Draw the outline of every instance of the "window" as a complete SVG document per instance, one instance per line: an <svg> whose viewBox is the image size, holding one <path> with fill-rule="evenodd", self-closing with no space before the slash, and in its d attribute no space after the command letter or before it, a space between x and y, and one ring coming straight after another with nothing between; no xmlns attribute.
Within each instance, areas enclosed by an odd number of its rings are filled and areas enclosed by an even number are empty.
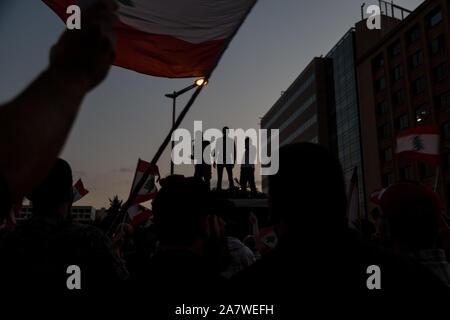
<svg viewBox="0 0 450 320"><path fill-rule="evenodd" d="M379 127L378 132L379 134L379 138L382 139L389 138L391 135L391 129L389 124L387 123Z"/></svg>
<svg viewBox="0 0 450 320"><path fill-rule="evenodd" d="M393 173L391 172L388 173L383 175L383 183L384 187L388 187L389 185L393 184L394 180L393 182Z"/></svg>
<svg viewBox="0 0 450 320"><path fill-rule="evenodd" d="M440 8L439 8L430 14L429 19L429 23L430 27L433 27L442 21L442 12Z"/></svg>
<svg viewBox="0 0 450 320"><path fill-rule="evenodd" d="M438 97L436 104L437 104L437 108L441 111L443 111L450 107L450 91L448 91Z"/></svg>
<svg viewBox="0 0 450 320"><path fill-rule="evenodd" d="M411 166L409 166L407 167L401 168L400 171L401 179L404 181L409 181L413 180L413 171Z"/></svg>
<svg viewBox="0 0 450 320"><path fill-rule="evenodd" d="M394 68L393 73L393 77L394 81L398 81L403 75L403 67L400 63L400 65L398 65Z"/></svg>
<svg viewBox="0 0 450 320"><path fill-rule="evenodd" d="M419 123L420 123L427 119L429 115L429 109L427 104L424 104L420 106L416 109L416 122Z"/></svg>
<svg viewBox="0 0 450 320"><path fill-rule="evenodd" d="M423 64L423 52L420 50L418 51L410 57L410 61L411 65L412 68L416 68Z"/></svg>
<svg viewBox="0 0 450 320"><path fill-rule="evenodd" d="M393 101L395 105L399 105L403 104L405 99L404 95L404 91L405 90L401 89L400 90L394 93L393 97Z"/></svg>
<svg viewBox="0 0 450 320"><path fill-rule="evenodd" d="M434 167L431 165L430 164L420 163L419 166L420 176L423 178L428 178L434 175Z"/></svg>
<svg viewBox="0 0 450 320"><path fill-rule="evenodd" d="M391 147L384 149L382 152L382 161L383 163L387 163L391 161L392 161L392 148Z"/></svg>
<svg viewBox="0 0 450 320"><path fill-rule="evenodd" d="M384 66L384 58L382 54L380 54L375 58L374 59L372 63L373 63L373 69L375 70L380 68Z"/></svg>
<svg viewBox="0 0 450 320"><path fill-rule="evenodd" d="M426 86L425 76L424 78L423 76L417 79L413 82L413 92L414 94L418 94L424 91Z"/></svg>
<svg viewBox="0 0 450 320"><path fill-rule="evenodd" d="M444 140L446 140L450 139L450 122L447 122L442 126L441 131L442 131L441 135Z"/></svg>
<svg viewBox="0 0 450 320"><path fill-rule="evenodd" d="M433 73L434 81L437 82L441 81L446 78L447 78L449 70L448 69L448 62L446 62L439 65L433 69Z"/></svg>
<svg viewBox="0 0 450 320"><path fill-rule="evenodd" d="M396 119L396 126L397 130L402 130L406 128L408 128L409 124L408 116L409 115L405 114Z"/></svg>
<svg viewBox="0 0 450 320"><path fill-rule="evenodd" d="M378 103L377 110L377 111L379 115L385 115L383 114L387 113L388 109L387 102L386 100L381 101L383 102Z"/></svg>
<svg viewBox="0 0 450 320"><path fill-rule="evenodd" d="M420 40L420 29L418 25L414 26L409 32L407 36L408 38L408 43L411 44L415 43L416 41Z"/></svg>
<svg viewBox="0 0 450 320"><path fill-rule="evenodd" d="M440 35L431 41L431 45L430 47L432 56L438 53L442 50L443 50L445 46L445 42L444 35L440 34L442 35Z"/></svg>
<svg viewBox="0 0 450 320"><path fill-rule="evenodd" d="M381 79L376 80L375 87L376 87L376 91L379 92L385 89L386 87L386 80L384 76L380 78Z"/></svg>
<svg viewBox="0 0 450 320"><path fill-rule="evenodd" d="M393 57L398 56L401 52L401 44L399 40L396 41L396 42L392 44L390 48L390 52Z"/></svg>

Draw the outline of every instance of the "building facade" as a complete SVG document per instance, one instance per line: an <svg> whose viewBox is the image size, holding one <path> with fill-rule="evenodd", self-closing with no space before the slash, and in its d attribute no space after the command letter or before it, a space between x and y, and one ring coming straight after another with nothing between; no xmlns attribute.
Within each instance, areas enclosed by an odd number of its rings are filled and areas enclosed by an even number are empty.
<svg viewBox="0 0 450 320"><path fill-rule="evenodd" d="M365 203L363 162L361 152L360 126L357 82L355 65L356 61L355 31L352 27L324 58L315 58L306 68L263 118L260 126L265 129L280 129L280 145L297 142L310 142L317 143L326 147L340 160L343 168L345 181L349 186L355 166L357 166L360 189L360 206L364 209ZM263 178L263 192L267 190L267 178ZM304 116L292 117L292 115L302 114ZM306 106L303 101L310 101ZM289 127L286 127L285 123L289 123Z"/></svg>
<svg viewBox="0 0 450 320"><path fill-rule="evenodd" d="M311 62L276 102L261 120L261 129L279 129L279 139L280 147L289 143L302 142L307 142L318 143L327 147L332 143L330 131L333 122L329 125L330 120L329 115L334 100L331 93L333 80L331 72L331 60L327 58L314 58ZM262 186L263 192L267 192L267 176L262 176Z"/></svg>
<svg viewBox="0 0 450 320"><path fill-rule="evenodd" d="M73 221L80 223L92 223L95 219L96 210L91 206L72 206L70 216ZM17 222L23 221L31 217L32 213L32 206L28 205L24 205L16 218Z"/></svg>
<svg viewBox="0 0 450 320"><path fill-rule="evenodd" d="M366 187L367 195L379 188L395 182L408 180L421 181L433 187L438 181L438 189L445 206L447 206L450 188L450 158L449 154L450 140L450 85L449 70L450 48L450 9L448 0L427 0L403 20L392 20L387 24L382 24L382 30L368 30L363 20L356 25L357 53L357 66L361 112L361 121ZM400 130L425 125L438 125L441 129L441 138L442 170L438 171L436 167L413 161L395 158L396 136Z"/></svg>
<svg viewBox="0 0 450 320"><path fill-rule="evenodd" d="M358 86L356 72L356 54L355 31L353 27L344 35L327 55L332 61L334 85L334 96L335 98L333 111L335 119L335 135L333 145L336 146L335 152L342 166L345 181L347 186L349 186L355 166L357 168L359 188L360 192L360 208L365 209L365 189L363 164L361 148L360 120L358 92Z"/></svg>

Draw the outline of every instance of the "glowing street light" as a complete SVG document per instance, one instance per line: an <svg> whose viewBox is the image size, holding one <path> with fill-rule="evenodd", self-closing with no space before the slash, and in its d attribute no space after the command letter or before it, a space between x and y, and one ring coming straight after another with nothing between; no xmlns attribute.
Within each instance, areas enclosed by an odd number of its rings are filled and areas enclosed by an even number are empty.
<svg viewBox="0 0 450 320"><path fill-rule="evenodd" d="M172 99L173 100L172 117L172 127L174 126L175 122L176 102L176 98L181 95L191 90L196 87L206 86L208 84L208 80L204 78L200 78L195 81L195 83L179 91L174 91L173 93L169 94L165 94L165 96ZM170 174L173 175L174 173L174 165L171 158L171 165ZM172 151L174 147L174 141L172 141L171 148Z"/></svg>

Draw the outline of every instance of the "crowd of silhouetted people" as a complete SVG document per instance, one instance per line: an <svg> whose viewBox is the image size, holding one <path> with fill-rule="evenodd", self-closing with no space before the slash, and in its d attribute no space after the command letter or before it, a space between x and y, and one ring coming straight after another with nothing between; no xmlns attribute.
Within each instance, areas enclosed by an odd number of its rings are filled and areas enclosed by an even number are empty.
<svg viewBox="0 0 450 320"><path fill-rule="evenodd" d="M51 51L50 64L16 99L0 107L0 212L2 220L7 218L13 206L25 197L32 201L33 213L31 218L14 226L0 229L0 290L12 299L31 293L35 299L86 295L95 298L109 296L143 302L147 313L157 310L167 315L173 314L173 306L181 304L247 303L276 305L277 318L292 319L288 314L312 307L309 302L319 302L323 305L339 301L347 301L348 305L361 301L371 306L382 306L382 301L397 302L402 297L448 297L450 284L449 246L449 230L442 217L441 201L433 190L419 183L409 182L393 184L383 193L371 235L361 234L348 227L346 189L340 164L330 152L316 144L300 143L283 146L279 151L280 162L278 173L269 177L269 212L266 218L247 212L244 219L236 217L237 208L232 202L216 197L205 181L197 177L168 176L161 184L161 188L152 203L153 224L144 228L121 223L110 233L93 226L75 223L70 218L73 180L70 165L58 156L85 95L105 78L114 58L114 42L113 29L117 21L114 2L106 0L97 3L89 11L86 27L76 32L65 32ZM258 219L264 219L273 226L278 240L275 248L267 248L258 235ZM68 290L66 270L72 264L81 268L81 290ZM381 289L369 289L367 267L377 265L381 272Z"/></svg>

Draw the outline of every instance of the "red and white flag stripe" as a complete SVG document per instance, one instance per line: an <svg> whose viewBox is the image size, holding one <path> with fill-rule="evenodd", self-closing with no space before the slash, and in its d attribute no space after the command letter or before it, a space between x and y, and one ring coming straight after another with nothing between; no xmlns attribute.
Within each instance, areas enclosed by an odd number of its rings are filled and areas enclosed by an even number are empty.
<svg viewBox="0 0 450 320"><path fill-rule="evenodd" d="M79 200L85 196L85 195L90 192L84 187L83 183L80 178L73 187L73 203Z"/></svg>
<svg viewBox="0 0 450 320"><path fill-rule="evenodd" d="M440 138L439 127L435 126L423 126L405 130L400 132L397 137L397 141L396 156L399 157L436 165L439 163L440 145Z"/></svg>
<svg viewBox="0 0 450 320"><path fill-rule="evenodd" d="M128 210L128 214L131 220L131 223L130 223L133 227L137 225L146 221L152 217L152 211L149 209L143 206L139 205L131 206Z"/></svg>
<svg viewBox="0 0 450 320"><path fill-rule="evenodd" d="M257 0L163 0L119 0L118 16L121 22L116 30L117 40L117 53L115 65L150 75L174 78L204 76L211 72L229 42ZM65 21L69 16L66 12L68 6L75 4L81 5L84 1L76 0L42 0Z"/></svg>
<svg viewBox="0 0 450 320"><path fill-rule="evenodd" d="M143 184L136 197L132 202L131 206L153 199L156 195L158 190L156 184L159 180L160 176L158 167L155 165L151 170L151 172L144 184ZM136 186L139 182L148 168L150 163L140 159L139 158L132 186L132 194ZM158 177L158 179L155 178Z"/></svg>

